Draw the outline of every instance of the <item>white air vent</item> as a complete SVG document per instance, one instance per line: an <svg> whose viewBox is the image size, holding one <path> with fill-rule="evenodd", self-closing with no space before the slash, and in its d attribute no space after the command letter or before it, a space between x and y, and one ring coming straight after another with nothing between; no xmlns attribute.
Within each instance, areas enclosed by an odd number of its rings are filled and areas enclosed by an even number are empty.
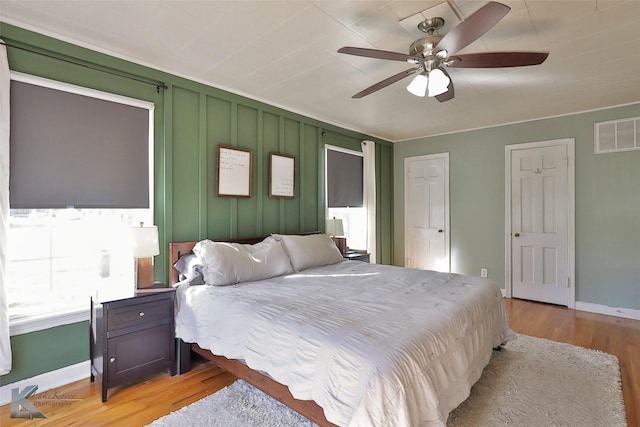
<svg viewBox="0 0 640 427"><path fill-rule="evenodd" d="M640 150L640 117L639 117L596 123L594 139L595 145L594 149L596 154L634 150Z"/></svg>

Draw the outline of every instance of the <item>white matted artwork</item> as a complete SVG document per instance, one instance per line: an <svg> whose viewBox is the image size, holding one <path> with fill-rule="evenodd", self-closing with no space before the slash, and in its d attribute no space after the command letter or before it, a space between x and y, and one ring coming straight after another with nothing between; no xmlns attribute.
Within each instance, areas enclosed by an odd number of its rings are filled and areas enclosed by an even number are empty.
<svg viewBox="0 0 640 427"><path fill-rule="evenodd" d="M218 146L217 183L217 196L238 197L251 197L252 193L252 150L225 146Z"/></svg>
<svg viewBox="0 0 640 427"><path fill-rule="evenodd" d="M269 197L286 198L295 198L295 165L296 161L295 157L271 153L270 158L270 170L269 193Z"/></svg>

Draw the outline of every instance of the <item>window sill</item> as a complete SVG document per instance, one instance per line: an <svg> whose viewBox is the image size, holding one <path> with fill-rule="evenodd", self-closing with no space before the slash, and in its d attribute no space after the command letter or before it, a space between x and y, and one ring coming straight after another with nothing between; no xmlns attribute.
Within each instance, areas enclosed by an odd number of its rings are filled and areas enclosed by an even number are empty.
<svg viewBox="0 0 640 427"><path fill-rule="evenodd" d="M10 335L14 336L38 331L69 324L76 323L89 320L90 314L87 308L76 307L65 310L27 316L14 317L9 319Z"/></svg>

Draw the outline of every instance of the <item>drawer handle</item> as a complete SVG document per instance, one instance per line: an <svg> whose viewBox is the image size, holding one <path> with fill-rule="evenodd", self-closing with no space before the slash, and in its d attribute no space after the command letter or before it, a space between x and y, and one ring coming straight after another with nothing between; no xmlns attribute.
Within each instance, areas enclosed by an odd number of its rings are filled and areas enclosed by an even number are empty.
<svg viewBox="0 0 640 427"><path fill-rule="evenodd" d="M115 357L111 357L109 361L111 362L109 363L114 363L116 359Z"/></svg>
<svg viewBox="0 0 640 427"><path fill-rule="evenodd" d="M145 313L141 311L140 313L139 311L139 316L142 317L146 314Z"/></svg>

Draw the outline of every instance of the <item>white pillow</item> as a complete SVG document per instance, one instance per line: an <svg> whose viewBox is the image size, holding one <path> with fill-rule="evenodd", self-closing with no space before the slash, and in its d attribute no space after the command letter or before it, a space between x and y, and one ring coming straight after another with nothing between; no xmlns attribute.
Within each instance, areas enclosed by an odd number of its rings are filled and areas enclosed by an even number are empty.
<svg viewBox="0 0 640 427"><path fill-rule="evenodd" d="M344 261L343 257L333 240L327 234L295 235L285 235L273 234L272 236L282 242L291 262L291 264L295 271L300 271L308 268L333 264Z"/></svg>
<svg viewBox="0 0 640 427"><path fill-rule="evenodd" d="M178 261L174 264L174 268L179 272L179 280L184 283L185 281L191 285L199 285L204 284L203 275L203 264L199 257L192 253L187 255L181 256Z"/></svg>
<svg viewBox="0 0 640 427"><path fill-rule="evenodd" d="M204 263L203 272L204 280L206 284L221 286L234 284L247 281L259 280L286 274L293 271L288 257L280 242L275 239L269 237L262 241L253 245L235 243L219 242L204 240L197 243L193 251Z"/></svg>

